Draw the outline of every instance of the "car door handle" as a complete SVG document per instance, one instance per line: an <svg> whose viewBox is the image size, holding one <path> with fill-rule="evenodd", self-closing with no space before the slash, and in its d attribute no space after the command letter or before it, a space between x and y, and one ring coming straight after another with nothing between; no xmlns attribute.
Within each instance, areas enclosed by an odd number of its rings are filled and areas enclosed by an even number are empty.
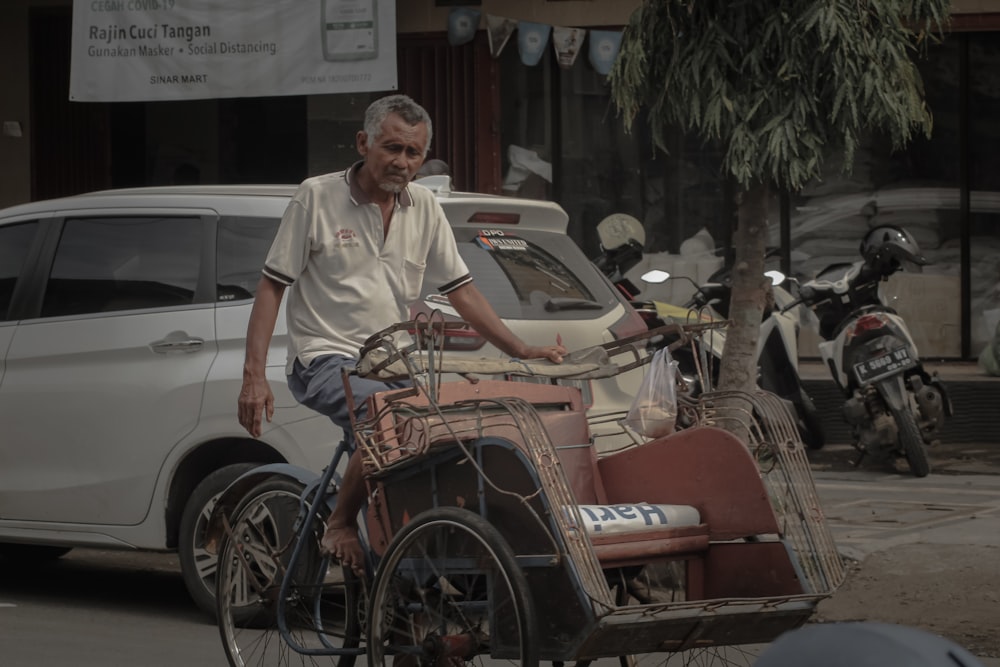
<svg viewBox="0 0 1000 667"><path fill-rule="evenodd" d="M172 332L164 338L150 343L150 348L155 352L163 354L174 352L188 352L195 351L201 348L204 343L204 339L193 337L184 332Z"/></svg>

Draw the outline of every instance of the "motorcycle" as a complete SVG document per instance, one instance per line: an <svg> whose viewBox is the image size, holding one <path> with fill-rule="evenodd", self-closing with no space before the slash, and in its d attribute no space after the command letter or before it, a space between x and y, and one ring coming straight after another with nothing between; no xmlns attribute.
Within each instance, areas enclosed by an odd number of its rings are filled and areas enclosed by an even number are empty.
<svg viewBox="0 0 1000 667"><path fill-rule="evenodd" d="M732 280L730 268L724 267L713 273L703 285L694 284L695 292L683 306L639 298L640 290L624 275L642 260L644 236L641 225L634 218L617 214L607 218L597 226L603 253L593 261L623 294L651 329L673 322L714 321L727 319ZM825 443L825 435L817 408L805 390L799 375L797 343L799 324L794 315L784 309L795 300L783 286L786 278L778 272L768 272L772 282L773 303L763 313L757 353L759 386L785 400L789 405L798 427L800 438L810 449L820 449ZM695 398L703 392L712 391L718 382L718 373L725 342L725 329L711 329L701 335L692 348L680 348L673 352L688 396ZM643 281L653 283L671 279L692 280L686 277L672 277L664 271L651 271L642 276ZM657 346L669 344L670 340L661 340Z"/></svg>
<svg viewBox="0 0 1000 667"><path fill-rule="evenodd" d="M918 270L928 263L912 236L900 227L880 226L871 230L860 245L862 259L851 264L833 264L799 287L797 299L786 310L803 303L814 313L822 341L819 345L820 356L845 396L842 412L853 433L855 446L860 453L857 465L867 456L882 460L905 458L913 475L922 478L930 473L926 446L933 443L944 418L952 415L951 405L940 379L925 372L917 348L905 322L882 298L880 284L900 270Z"/></svg>
<svg viewBox="0 0 1000 667"><path fill-rule="evenodd" d="M800 324L791 307L796 298L784 287L789 281L778 271L768 271L767 276L771 280L770 297L762 315L760 335L757 349L758 385L763 389L785 400L791 408L802 442L811 449L821 449L826 442L820 414L811 397L805 389L798 371L798 335ZM692 313L703 319L727 319L732 288L732 275L729 267L723 267L710 276L704 284L695 286L695 292L683 306L679 307L649 301L633 304L651 327L659 326L669 318L676 320L690 319ZM719 364L725 345L725 331L715 330L702 335L702 350L707 350L711 356L702 355L701 367L710 371L699 374L708 385L702 389L709 392L717 384ZM648 283L669 278L662 272L642 276Z"/></svg>

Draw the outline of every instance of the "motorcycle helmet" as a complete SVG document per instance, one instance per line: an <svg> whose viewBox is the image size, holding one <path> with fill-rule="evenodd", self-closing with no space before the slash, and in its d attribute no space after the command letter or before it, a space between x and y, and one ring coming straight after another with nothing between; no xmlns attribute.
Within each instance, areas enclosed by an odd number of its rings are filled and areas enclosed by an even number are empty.
<svg viewBox="0 0 1000 667"><path fill-rule="evenodd" d="M956 643L934 634L908 626L874 622L845 622L810 625L785 633L772 643L754 663L754 667L903 667L983 667L981 661Z"/></svg>
<svg viewBox="0 0 1000 667"><path fill-rule="evenodd" d="M635 218L627 214L617 213L606 217L597 225L597 229L602 253L594 261L598 268L610 278L616 280L624 275L642 260L645 232L641 223Z"/></svg>
<svg viewBox="0 0 1000 667"><path fill-rule="evenodd" d="M884 275L888 275L904 268L919 272L921 267L929 263L922 253L916 241L911 234L904 229L890 225L880 225L870 230L860 245L860 252L865 261L870 267L879 271Z"/></svg>

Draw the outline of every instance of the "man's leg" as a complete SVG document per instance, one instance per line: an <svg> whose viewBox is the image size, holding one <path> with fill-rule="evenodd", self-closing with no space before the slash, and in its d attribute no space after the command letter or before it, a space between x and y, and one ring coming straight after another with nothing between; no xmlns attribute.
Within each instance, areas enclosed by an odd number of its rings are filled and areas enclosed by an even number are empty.
<svg viewBox="0 0 1000 667"><path fill-rule="evenodd" d="M307 368L296 360L288 382L292 394L299 402L327 416L344 431L344 439L351 453L342 481L334 511L328 519L325 533L321 541L321 547L333 555L342 563L360 574L364 572L365 558L358 537L358 515L364 504L367 491L362 468L361 457L356 451L343 381L342 368L353 368L356 360L338 355L329 355L315 359ZM387 383L351 376L349 380L358 418L364 418L367 408L367 399L376 392L405 387L406 383Z"/></svg>
<svg viewBox="0 0 1000 667"><path fill-rule="evenodd" d="M366 498L366 485L362 474L361 455L354 450L350 455L338 494L334 510L328 518L326 528L321 541L321 548L328 552L344 565L349 567L358 575L364 574L365 556L358 538L358 522L357 518Z"/></svg>

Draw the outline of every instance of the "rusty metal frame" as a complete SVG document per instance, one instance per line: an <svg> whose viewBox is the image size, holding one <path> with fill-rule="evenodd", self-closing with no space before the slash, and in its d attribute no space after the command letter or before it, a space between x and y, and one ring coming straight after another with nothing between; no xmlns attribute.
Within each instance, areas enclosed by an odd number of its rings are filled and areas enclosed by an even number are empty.
<svg viewBox="0 0 1000 667"><path fill-rule="evenodd" d="M649 356L642 353L641 340L657 334L653 331L570 358L565 366L498 360L450 361L438 347L397 348L392 333L424 327L431 341L446 329L432 317L429 321L404 323L371 339L359 368L376 377L396 378L405 372L414 388L381 395L368 419L355 422L355 431L369 476L382 480L390 478L394 467L439 447L463 447L466 460L477 465L465 442L498 434L523 448L536 472L550 515L534 519L549 522L549 535L559 563L570 571L590 604L592 616L574 648L576 659L621 655L620 633L632 633L628 652L674 651L750 640L763 642L806 621L819 601L833 593L847 574L825 521L806 456L787 407L780 399L766 392L714 392L704 394L692 409L696 426L716 426L737 434L752 454L779 527L772 543L783 544L803 592L760 597L657 601L616 600L589 538L575 527L583 523L565 473L536 406L524 398L493 396L473 400L437 402L444 373L463 373L471 386L478 382L477 373L518 373L565 377L604 377L648 363ZM670 332L683 334L677 344L686 344L693 333L701 333L706 327L669 325ZM489 485L503 492L502 480L490 479L488 472L477 466L477 472ZM538 384L538 391L567 388ZM423 406L414 406L413 396L423 397ZM613 363L622 354L626 361Z"/></svg>

